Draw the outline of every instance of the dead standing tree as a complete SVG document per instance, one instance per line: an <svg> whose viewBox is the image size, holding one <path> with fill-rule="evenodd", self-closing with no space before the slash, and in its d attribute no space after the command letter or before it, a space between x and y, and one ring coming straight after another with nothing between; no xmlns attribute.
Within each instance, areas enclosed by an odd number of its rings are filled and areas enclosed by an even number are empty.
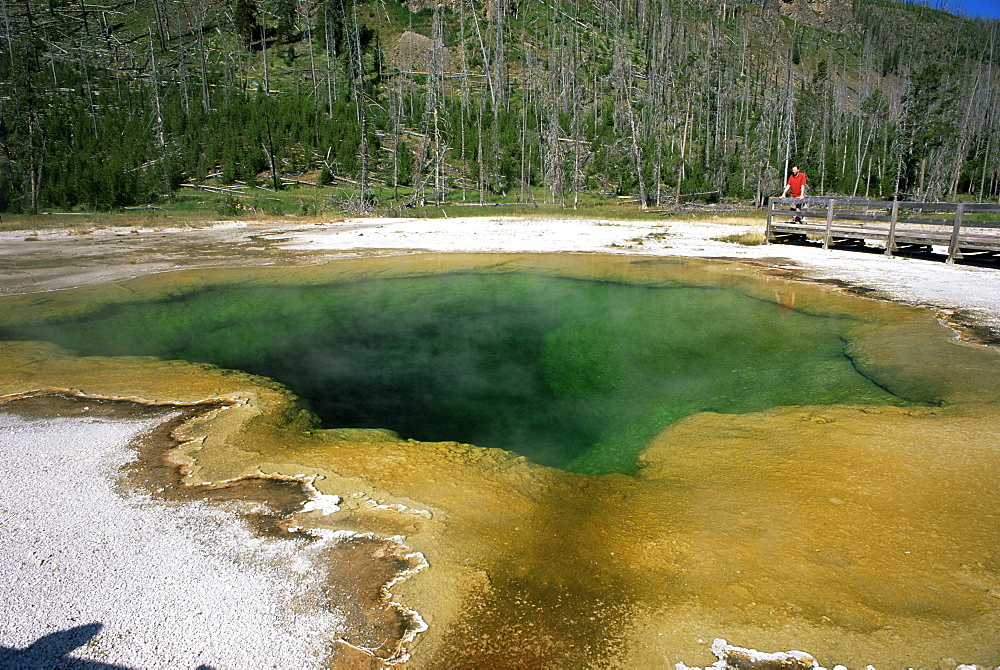
<svg viewBox="0 0 1000 670"><path fill-rule="evenodd" d="M434 194L434 201L440 203L444 195L443 171L445 155L449 149L443 138L441 126L445 108L445 91L444 86L446 53L444 45L441 8L439 4L434 11L432 23L432 33L427 67L428 71L427 78L425 115L426 133L430 139L430 158L433 172Z"/></svg>
<svg viewBox="0 0 1000 670"><path fill-rule="evenodd" d="M359 161L360 165L359 184L360 191L355 208L357 213L366 213L373 202L370 184L368 134L368 103L365 78L365 71L361 38L361 25L358 19L358 11L356 2L352 2L350 14L350 26L352 33L347 41L349 46L348 58L351 75L351 93L356 106L357 121L359 130Z"/></svg>
<svg viewBox="0 0 1000 670"><path fill-rule="evenodd" d="M623 37L619 37L613 53L612 72L611 77L616 99L618 103L616 112L624 123L636 176L638 192L638 200L642 209L648 207L644 173L644 159L641 146L640 127L636 107L638 103L633 97L642 93L643 88L637 83L631 57L631 46Z"/></svg>

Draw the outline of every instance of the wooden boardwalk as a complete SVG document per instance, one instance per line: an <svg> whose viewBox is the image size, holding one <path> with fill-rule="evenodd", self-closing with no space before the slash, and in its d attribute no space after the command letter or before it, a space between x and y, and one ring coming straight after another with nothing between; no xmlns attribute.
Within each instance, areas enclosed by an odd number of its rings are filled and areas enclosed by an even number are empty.
<svg viewBox="0 0 1000 670"><path fill-rule="evenodd" d="M767 243L789 241L822 240L823 248L865 248L869 242L882 243L888 256L898 252L930 252L934 246L947 248L947 263L953 263L967 254L1000 254L1000 205L981 203L943 203L878 201L850 198L805 197L800 199L786 198L773 198L769 201L766 235Z"/></svg>

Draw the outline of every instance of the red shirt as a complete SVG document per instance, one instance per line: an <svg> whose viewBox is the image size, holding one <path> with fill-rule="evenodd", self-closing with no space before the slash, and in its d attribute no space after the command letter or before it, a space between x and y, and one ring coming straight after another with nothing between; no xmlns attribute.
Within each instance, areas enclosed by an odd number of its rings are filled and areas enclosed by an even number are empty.
<svg viewBox="0 0 1000 670"><path fill-rule="evenodd" d="M790 193L791 197L802 197L802 188L807 184L807 178L805 173L801 171L797 173L792 173L789 177L787 183L791 188Z"/></svg>

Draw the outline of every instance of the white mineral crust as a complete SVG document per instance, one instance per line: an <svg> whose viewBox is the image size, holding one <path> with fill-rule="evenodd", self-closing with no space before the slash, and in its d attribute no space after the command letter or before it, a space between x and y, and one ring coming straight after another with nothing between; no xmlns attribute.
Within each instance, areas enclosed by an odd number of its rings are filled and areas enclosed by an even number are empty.
<svg viewBox="0 0 1000 670"><path fill-rule="evenodd" d="M86 625L97 634L77 648L67 650L66 658L137 668L157 667L194 668L200 666L237 669L322 667L325 648L336 636L342 620L321 606L322 573L310 556L317 543L303 540L265 539L253 536L233 511L198 502L174 503L155 500L146 494L117 488L120 467L136 456L126 445L162 419L133 420L85 418L26 419L0 411L0 573L4 582L0 613L0 667L19 667L17 655L44 636Z"/></svg>

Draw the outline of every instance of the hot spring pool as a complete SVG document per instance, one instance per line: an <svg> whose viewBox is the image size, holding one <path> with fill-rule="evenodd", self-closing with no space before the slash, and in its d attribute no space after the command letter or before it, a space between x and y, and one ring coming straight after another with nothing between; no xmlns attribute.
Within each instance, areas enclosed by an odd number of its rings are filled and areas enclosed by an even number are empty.
<svg viewBox="0 0 1000 670"><path fill-rule="evenodd" d="M844 350L844 332L859 323L848 316L813 316L727 288L648 286L511 272L354 280L315 286L215 287L165 299L107 306L83 317L0 330L0 339L47 340L85 356L149 356L212 364L272 378L289 387L330 428L385 428L419 441L456 441L517 452L540 464L583 473L635 472L638 452L664 427L696 412L749 413L777 406L858 403L903 405L908 403L858 372Z"/></svg>
<svg viewBox="0 0 1000 670"><path fill-rule="evenodd" d="M417 255L336 260L323 266L176 272L68 291L0 297L0 396L73 390L85 396L220 406L177 430L176 460L193 484L261 476L306 481L340 501L338 511L297 514L294 525L396 537L426 557L429 568L392 588L393 598L419 612L431 626L411 645L415 667L500 667L512 657L530 667L662 667L711 663L711 638L766 650L804 649L828 666L951 667L948 661L1000 665L995 633L1000 627L1000 479L1000 358L992 348L963 344L926 310L848 296L821 287L766 277L750 267L720 262L586 255Z"/></svg>

